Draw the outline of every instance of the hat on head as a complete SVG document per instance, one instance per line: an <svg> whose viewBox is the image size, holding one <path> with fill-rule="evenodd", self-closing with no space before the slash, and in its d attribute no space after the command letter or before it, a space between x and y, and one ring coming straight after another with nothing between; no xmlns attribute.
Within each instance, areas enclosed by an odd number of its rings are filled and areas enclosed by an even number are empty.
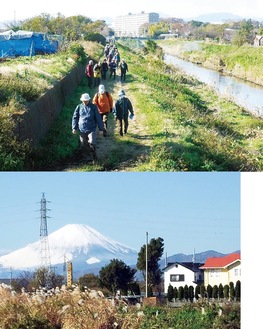
<svg viewBox="0 0 263 329"><path fill-rule="evenodd" d="M105 86L103 85L99 85L99 93L102 94L105 92Z"/></svg>
<svg viewBox="0 0 263 329"><path fill-rule="evenodd" d="M124 96L125 95L125 91L124 90L120 90L118 94L118 96Z"/></svg>
<svg viewBox="0 0 263 329"><path fill-rule="evenodd" d="M84 93L84 95L83 93L80 99L80 101L89 101L91 99L88 93Z"/></svg>

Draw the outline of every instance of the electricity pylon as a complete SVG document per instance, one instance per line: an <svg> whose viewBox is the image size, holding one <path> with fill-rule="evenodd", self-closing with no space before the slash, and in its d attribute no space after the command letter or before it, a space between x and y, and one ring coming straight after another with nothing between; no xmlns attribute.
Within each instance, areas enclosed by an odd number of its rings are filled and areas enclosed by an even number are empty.
<svg viewBox="0 0 263 329"><path fill-rule="evenodd" d="M44 192L43 194L42 192L41 207L40 211L41 213L40 235L40 247L41 247L40 251L41 255L41 266L50 269L51 265L49 247L48 238L47 219L48 218L47 213L50 209L47 209L46 204L50 201L46 201Z"/></svg>

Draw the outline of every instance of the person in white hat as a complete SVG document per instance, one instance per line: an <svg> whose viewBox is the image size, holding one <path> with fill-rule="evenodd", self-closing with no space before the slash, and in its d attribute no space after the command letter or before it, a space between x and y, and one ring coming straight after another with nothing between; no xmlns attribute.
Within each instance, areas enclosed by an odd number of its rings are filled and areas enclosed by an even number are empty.
<svg viewBox="0 0 263 329"><path fill-rule="evenodd" d="M97 106L103 122L104 126L104 138L107 134L108 124L108 119L109 115L112 111L113 105L113 99L111 94L105 90L105 86L101 84L98 89L98 93L95 94L93 98L93 103Z"/></svg>
<svg viewBox="0 0 263 329"><path fill-rule="evenodd" d="M134 112L132 104L128 97L127 98L124 89L120 90L118 94L119 98L116 102L115 105L115 109L114 116L115 116L118 123L119 132L120 136L123 136L123 133L126 134L128 130L129 121L129 111L130 113L130 119L133 119L134 115ZM123 128L123 124L124 126L124 131Z"/></svg>
<svg viewBox="0 0 263 329"><path fill-rule="evenodd" d="M78 130L80 134L79 136L82 150L84 158L87 160L90 154L91 154L93 161L97 161L96 146L96 132L97 126L101 134L103 134L103 123L97 107L96 105L92 104L91 99L88 93L85 93L81 95L80 101L83 102L77 106L73 114L72 121L72 130L73 134L76 134Z"/></svg>

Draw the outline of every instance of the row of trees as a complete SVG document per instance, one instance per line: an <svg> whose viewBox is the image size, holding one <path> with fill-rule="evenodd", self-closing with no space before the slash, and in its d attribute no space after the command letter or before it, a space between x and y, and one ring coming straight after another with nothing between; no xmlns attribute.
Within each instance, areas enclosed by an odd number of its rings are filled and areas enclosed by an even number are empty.
<svg viewBox="0 0 263 329"><path fill-rule="evenodd" d="M164 19L156 24L144 24L141 28L141 33L145 35L145 33L152 38L158 38L162 34L174 34L180 37L185 37L197 40L203 40L207 38L222 42L228 42L238 46L245 44L252 44L256 33L260 35L263 34L263 28L259 22L249 19L236 22L229 22L222 24L215 24L202 22L193 20L189 22L185 22L180 19Z"/></svg>
<svg viewBox="0 0 263 329"><path fill-rule="evenodd" d="M75 41L83 39L92 41L105 42L107 36L112 34L112 30L108 27L105 21L101 20L92 21L90 18L80 15L76 16L66 17L58 13L56 17L43 13L43 14L15 23L11 23L7 25L7 28L16 31L21 30L25 30L44 33L54 35L59 35L64 37L66 41Z"/></svg>
<svg viewBox="0 0 263 329"><path fill-rule="evenodd" d="M209 284L206 288L204 285L198 285L195 287L186 285L178 288L171 285L169 285L167 293L167 297L169 301L180 300L178 301L188 300L192 302L194 299L197 300L200 298L205 298L217 300L218 299L223 299L233 301L240 301L241 295L241 282L237 280L236 285L232 282L228 285L224 285L220 284L219 286L215 285L213 287Z"/></svg>
<svg viewBox="0 0 263 329"><path fill-rule="evenodd" d="M155 24L145 24L140 27L141 34L152 38L156 38L162 34L166 34L170 33L175 34L180 37L185 37L192 38L196 40L201 40L207 38L223 42L230 42L236 45L240 46L245 43L252 44L254 39L255 33L263 34L263 28L258 21L246 20L235 22L229 22L222 24L212 24L193 20L189 22L185 22L181 19L163 19L159 22ZM59 12L55 18L49 14L44 13L40 15L17 23L10 23L7 27L15 31L20 30L26 30L62 36L68 41L76 41L82 39L105 43L106 37L114 34L114 31L108 26L104 20L99 20L93 21L89 18L81 15L68 17L63 16Z"/></svg>

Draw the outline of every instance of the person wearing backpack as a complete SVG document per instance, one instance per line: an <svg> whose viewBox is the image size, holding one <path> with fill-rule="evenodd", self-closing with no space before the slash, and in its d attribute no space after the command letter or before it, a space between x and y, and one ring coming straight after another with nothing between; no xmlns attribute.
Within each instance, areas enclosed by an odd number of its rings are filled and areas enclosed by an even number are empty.
<svg viewBox="0 0 263 329"><path fill-rule="evenodd" d="M98 89L98 93L95 94L93 98L93 104L97 105L100 114L103 122L104 128L103 134L105 138L107 134L108 122L108 117L111 112L112 112L113 104L113 99L111 94L105 90L105 86L101 84Z"/></svg>
<svg viewBox="0 0 263 329"><path fill-rule="evenodd" d="M124 82L126 78L126 74L128 71L128 66L124 59L122 59L120 65L121 77L121 81L123 81Z"/></svg>
<svg viewBox="0 0 263 329"><path fill-rule="evenodd" d="M125 92L124 90L120 90L118 94L119 98L115 103L115 106L114 115L118 123L118 127L120 136L123 136L123 133L126 134L128 130L129 121L128 123L129 117L131 118L129 119L133 119L134 115L134 112L132 104L128 97L126 97ZM124 126L124 131L123 128L123 124ZM130 112L130 117L129 115Z"/></svg>

